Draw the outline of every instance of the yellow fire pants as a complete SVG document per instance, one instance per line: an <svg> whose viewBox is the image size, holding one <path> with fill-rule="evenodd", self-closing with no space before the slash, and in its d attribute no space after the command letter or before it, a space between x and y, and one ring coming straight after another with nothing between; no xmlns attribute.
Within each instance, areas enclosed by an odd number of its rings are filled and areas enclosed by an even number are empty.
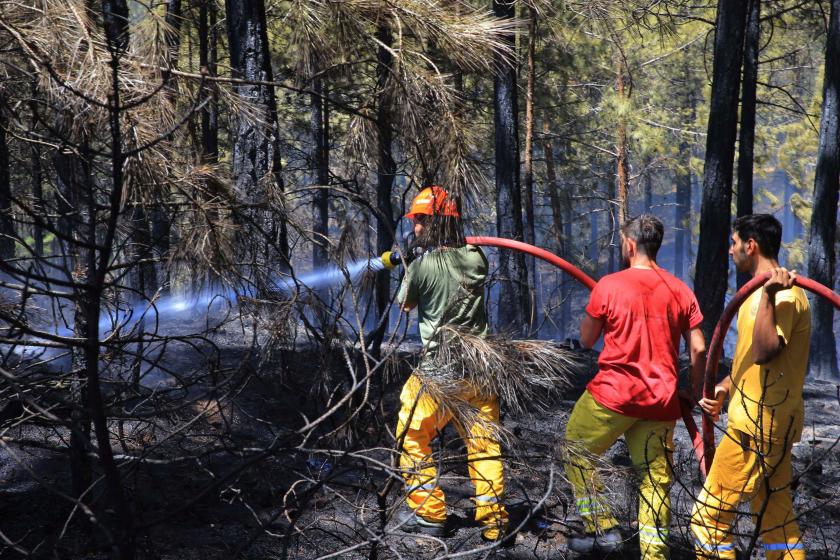
<svg viewBox="0 0 840 560"><path fill-rule="evenodd" d="M419 516L434 521L444 521L446 517L445 497L440 485L430 443L451 419L438 403L422 390L422 382L413 374L403 387L400 398L401 406L396 434L398 438L404 434L400 464L407 487L407 503ZM499 424L499 407L497 398L468 397L469 402L476 410L481 422L458 430L466 442L469 474L475 487L476 521L483 525L485 538L496 539L504 531L508 522L508 514L502 502L504 490L503 466L501 459L501 447L496 438L487 433L484 422Z"/></svg>
<svg viewBox="0 0 840 560"><path fill-rule="evenodd" d="M576 506L588 533L602 532L619 525L602 496L604 488L593 458L604 453L623 434L635 469L640 480L638 516L640 545L643 558L647 560L666 560L669 556L668 540L671 517L669 492L673 477L670 465L675 421L652 421L628 417L610 410L597 403L587 390L576 403L569 419L566 430L567 447L565 469L576 499Z"/></svg>
<svg viewBox="0 0 840 560"><path fill-rule="evenodd" d="M805 560L805 552L798 523L792 509L791 482L791 446L781 442L761 441L735 429L729 429L716 450L710 471L693 510L691 524L698 559L711 559L732 560L736 558L733 534L731 528L737 515L737 507L740 502L750 499L753 520L759 526L759 533L767 560Z"/></svg>

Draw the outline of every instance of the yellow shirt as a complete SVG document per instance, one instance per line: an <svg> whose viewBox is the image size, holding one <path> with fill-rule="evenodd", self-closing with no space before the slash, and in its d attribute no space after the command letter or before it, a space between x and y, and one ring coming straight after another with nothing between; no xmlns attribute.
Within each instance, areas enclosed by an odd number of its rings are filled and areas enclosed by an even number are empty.
<svg viewBox="0 0 840 560"><path fill-rule="evenodd" d="M756 290L740 307L737 323L738 338L732 365L730 396L728 411L729 426L760 440L786 441L790 443L799 441L803 426L804 410L802 391L807 368L811 327L811 317L809 304L805 291L795 286L791 289L778 292L775 297L775 316L777 333L785 341L785 346L773 360L761 366L754 363L752 356L752 342L756 316L763 289Z"/></svg>

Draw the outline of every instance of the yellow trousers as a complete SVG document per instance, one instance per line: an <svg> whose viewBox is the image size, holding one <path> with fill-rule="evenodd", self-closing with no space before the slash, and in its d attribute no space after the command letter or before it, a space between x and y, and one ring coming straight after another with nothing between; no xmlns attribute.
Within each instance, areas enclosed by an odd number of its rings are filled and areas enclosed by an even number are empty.
<svg viewBox="0 0 840 560"><path fill-rule="evenodd" d="M737 514L737 507L740 502L750 500L752 517L759 529L759 533L767 560L805 560L805 552L798 523L792 509L791 480L791 446L783 443L757 440L738 430L729 429L715 452L713 464L693 510L691 524L698 559L734 560L736 556L732 526Z"/></svg>
<svg viewBox="0 0 840 560"><path fill-rule="evenodd" d="M396 435L403 438L400 465L407 487L407 503L419 516L434 521L444 521L446 517L445 496L439 485L438 474L430 443L451 419L436 401L423 392L421 380L412 374L401 391L401 407ZM459 429L467 448L469 475L475 487L476 520L485 527L484 536L493 540L501 535L508 523L508 514L502 502L504 490L503 465L501 459L501 447L497 439L487 432L486 427L490 423L499 424L499 408L498 399L466 395L467 399L476 410L481 422Z"/></svg>
<svg viewBox="0 0 840 560"><path fill-rule="evenodd" d="M567 447L565 469L576 499L577 509L588 533L602 532L619 525L602 495L604 487L593 457L602 454L623 434L640 482L638 516L640 545L643 558L647 560L664 560L669 558L668 540L671 515L669 492L673 477L670 465L675 421L650 421L626 416L602 407L587 390L575 404L566 429Z"/></svg>

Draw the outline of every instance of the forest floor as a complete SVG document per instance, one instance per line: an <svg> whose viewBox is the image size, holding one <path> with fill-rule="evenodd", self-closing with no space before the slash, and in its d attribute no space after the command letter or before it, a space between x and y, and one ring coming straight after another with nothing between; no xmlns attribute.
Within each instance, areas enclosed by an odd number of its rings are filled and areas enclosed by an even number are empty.
<svg viewBox="0 0 840 560"><path fill-rule="evenodd" d="M591 373L595 355L586 354L590 370L554 401L550 412L517 417L503 415L503 424L511 436L506 446L506 499L514 526L520 529L511 548L491 548L480 540L480 529L471 521L473 508L462 442L451 426L440 437L441 484L447 496L452 534L443 540L408 535L393 529L401 505L402 484L392 484L388 493L380 496L390 477L397 398L407 366L370 392L373 404L336 435L313 437L311 442L283 436L313 413L313 363L321 358L313 352L302 350L284 355L282 365L264 362L232 395L229 401L192 422L188 413L156 424L156 429L134 430L135 444L117 443L116 433L132 427L114 424L116 452L137 520L140 558L175 560L217 560L237 558L390 558L487 557L529 559L572 558L565 540L578 526L557 448L570 411ZM104 535L90 527L63 497L71 492L65 430L46 423L18 425L6 432L0 463L0 558L37 557L64 558L101 558ZM806 385L806 433L794 448L795 502L811 559L840 558L840 407L837 384L810 379ZM688 513L702 483L685 428L679 422L675 437L672 542L674 560L693 558L687 529ZM638 542L633 536L636 505L632 468L622 439L608 452L605 465L608 491L628 542L623 558L639 558ZM241 346L220 346L223 365L231 367L248 358ZM192 358L183 352L178 357L186 371ZM416 343L401 347L403 358L416 348ZM190 411L207 404L207 398L193 402ZM150 460L154 457L181 457L177 460ZM137 449L147 449L141 461ZM186 426L176 433L172 426Z"/></svg>

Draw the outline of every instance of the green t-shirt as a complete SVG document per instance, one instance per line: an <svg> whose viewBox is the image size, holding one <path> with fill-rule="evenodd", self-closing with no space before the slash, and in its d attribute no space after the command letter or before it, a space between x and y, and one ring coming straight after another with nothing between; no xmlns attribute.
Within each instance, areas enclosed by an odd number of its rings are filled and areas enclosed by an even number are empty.
<svg viewBox="0 0 840 560"><path fill-rule="evenodd" d="M426 253L412 263L407 270L399 291L397 301L402 305L417 306L420 335L426 352L433 351L438 345L435 334L439 327L446 325L457 327L474 335L485 335L488 329L484 297L484 287L488 273L488 261L479 247L470 245L458 248L439 248Z"/></svg>

